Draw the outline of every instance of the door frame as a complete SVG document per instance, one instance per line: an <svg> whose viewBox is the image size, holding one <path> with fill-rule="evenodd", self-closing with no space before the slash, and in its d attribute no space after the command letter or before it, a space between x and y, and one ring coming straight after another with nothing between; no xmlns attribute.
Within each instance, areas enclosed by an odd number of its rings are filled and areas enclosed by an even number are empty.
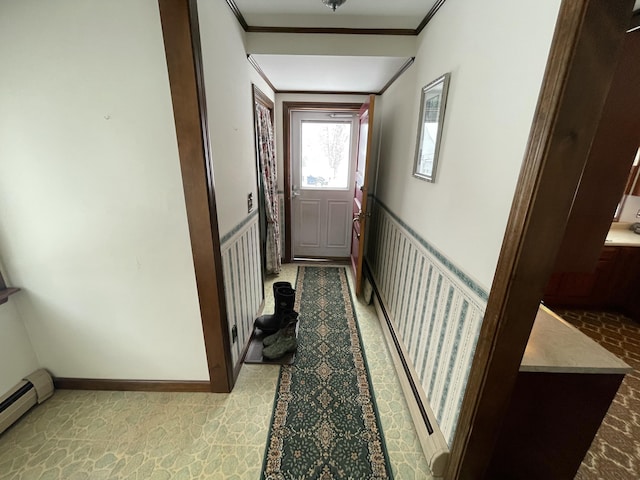
<svg viewBox="0 0 640 480"><path fill-rule="evenodd" d="M293 111L321 111L325 110L351 112L358 113L362 103L303 102L295 101L288 102L286 101L282 103L283 119L283 175L284 179L285 241L284 263L290 263L293 261L292 246L292 194L291 189L292 185L291 176L292 169L291 160L291 115Z"/></svg>
<svg viewBox="0 0 640 480"><path fill-rule="evenodd" d="M213 172L213 162L208 133L207 114L197 7L197 0L159 0L158 2L171 95L188 224L209 376L209 391L214 392L230 393L235 382L229 335L222 266L221 247L217 219L217 211Z"/></svg>
<svg viewBox="0 0 640 480"><path fill-rule="evenodd" d="M543 291L554 267L556 255L561 245L575 193L578 187L623 44L623 37L631 19L631 0L608 2L600 0L562 0L543 81L493 283L487 305L452 446L446 479L477 479L484 478L509 402Z"/></svg>

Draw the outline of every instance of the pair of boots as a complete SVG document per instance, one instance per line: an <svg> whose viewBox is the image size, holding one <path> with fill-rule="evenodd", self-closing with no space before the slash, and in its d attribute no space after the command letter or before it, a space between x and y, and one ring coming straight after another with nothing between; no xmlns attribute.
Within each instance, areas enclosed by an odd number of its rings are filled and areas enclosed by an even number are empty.
<svg viewBox="0 0 640 480"><path fill-rule="evenodd" d="M295 297L295 291L289 282L276 282L273 286L273 290L275 302L275 312L271 315L264 315L255 320L255 326L265 333L270 334L262 341L265 346L263 350L263 357L274 360L281 357L297 349L296 326L298 313L294 311Z"/></svg>

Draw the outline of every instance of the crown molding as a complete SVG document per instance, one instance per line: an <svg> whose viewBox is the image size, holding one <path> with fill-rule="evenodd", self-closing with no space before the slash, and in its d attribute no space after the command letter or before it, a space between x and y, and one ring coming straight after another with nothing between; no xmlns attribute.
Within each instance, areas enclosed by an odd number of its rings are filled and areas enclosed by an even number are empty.
<svg viewBox="0 0 640 480"><path fill-rule="evenodd" d="M433 6L419 25L416 30L416 35L419 35L424 29L428 23L435 15L440 8L445 2L445 0L438 0Z"/></svg>
<svg viewBox="0 0 640 480"><path fill-rule="evenodd" d="M274 93L280 93L272 83L258 64L251 54L247 54L247 59L252 66L260 76L267 84L271 89Z"/></svg>
<svg viewBox="0 0 640 480"><path fill-rule="evenodd" d="M236 18L238 22L242 27L244 31L247 31L249 27L241 12L237 6L234 0L226 0L226 2L230 8L232 12Z"/></svg>
<svg viewBox="0 0 640 480"><path fill-rule="evenodd" d="M386 91L415 61L415 57L411 57L402 65L398 71L387 83L376 95L383 95Z"/></svg>

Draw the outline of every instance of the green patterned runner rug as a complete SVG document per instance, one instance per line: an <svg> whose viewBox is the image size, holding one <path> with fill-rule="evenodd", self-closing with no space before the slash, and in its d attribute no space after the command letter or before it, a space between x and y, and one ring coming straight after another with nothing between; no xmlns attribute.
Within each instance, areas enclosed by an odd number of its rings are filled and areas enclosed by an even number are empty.
<svg viewBox="0 0 640 480"><path fill-rule="evenodd" d="M262 480L336 480L340 479L369 480L391 479L392 475L384 443L345 271L344 267L299 267L296 285L296 309L299 313L298 350L295 363L281 368L262 476Z"/></svg>

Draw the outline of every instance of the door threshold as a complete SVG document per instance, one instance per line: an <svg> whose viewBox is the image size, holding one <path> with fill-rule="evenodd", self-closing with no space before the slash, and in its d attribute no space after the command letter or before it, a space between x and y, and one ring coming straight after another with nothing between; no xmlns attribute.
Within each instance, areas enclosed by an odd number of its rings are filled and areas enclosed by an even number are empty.
<svg viewBox="0 0 640 480"><path fill-rule="evenodd" d="M293 257L293 263L335 263L348 265L349 263L350 257Z"/></svg>

